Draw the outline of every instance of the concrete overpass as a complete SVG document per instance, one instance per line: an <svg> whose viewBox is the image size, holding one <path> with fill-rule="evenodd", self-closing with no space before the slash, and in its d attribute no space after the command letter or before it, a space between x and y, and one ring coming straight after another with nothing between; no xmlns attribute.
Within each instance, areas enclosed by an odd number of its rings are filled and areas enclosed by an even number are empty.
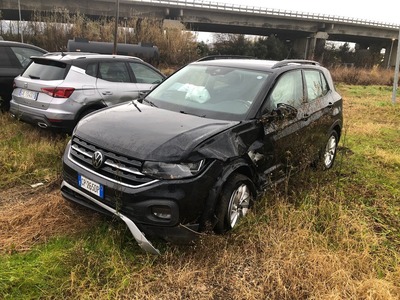
<svg viewBox="0 0 400 300"><path fill-rule="evenodd" d="M187 29L198 31L245 34L268 36L275 33L281 40L287 40L291 42L296 52L305 58L313 58L317 43L323 43L327 40L357 43L362 50L374 46L386 49L385 66L390 58L390 65L394 66L399 30L399 25L330 15L308 13L231 4L198 0L119 0L119 18L141 17L158 18L178 21L185 25ZM22 19L29 20L33 11L47 12L62 8L72 13L79 12L91 16L115 16L116 0L54 0L50 1L36 0L20 0ZM3 19L19 20L18 7L18 0L0 0L0 8Z"/></svg>

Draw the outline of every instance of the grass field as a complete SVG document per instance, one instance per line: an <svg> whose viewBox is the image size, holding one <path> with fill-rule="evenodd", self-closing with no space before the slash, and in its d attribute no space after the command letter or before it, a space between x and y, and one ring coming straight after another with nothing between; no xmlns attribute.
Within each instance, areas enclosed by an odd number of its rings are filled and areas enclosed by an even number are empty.
<svg viewBox="0 0 400 300"><path fill-rule="evenodd" d="M66 202L59 195L61 155L69 137L51 134L13 120L6 115L0 115L0 289L0 299L400 299L400 104L391 104L391 88L382 86L361 86L337 85L344 99L345 125L335 166L327 172L308 170L271 189L236 230L224 236L204 235L193 245L174 245L155 243L164 255L156 257L142 252L124 225L117 221L111 221L80 207Z"/></svg>

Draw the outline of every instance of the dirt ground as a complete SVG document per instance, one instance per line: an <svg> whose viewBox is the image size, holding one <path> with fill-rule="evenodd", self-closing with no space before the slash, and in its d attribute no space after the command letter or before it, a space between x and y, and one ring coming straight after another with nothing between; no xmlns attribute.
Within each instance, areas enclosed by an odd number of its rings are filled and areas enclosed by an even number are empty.
<svg viewBox="0 0 400 300"><path fill-rule="evenodd" d="M10 253L23 251L27 251L37 244L45 242L50 238L58 235L73 234L100 221L100 216L96 213L69 202L62 198L60 191L59 186L54 184L33 188L30 186L18 186L0 192L0 252L5 253Z"/></svg>

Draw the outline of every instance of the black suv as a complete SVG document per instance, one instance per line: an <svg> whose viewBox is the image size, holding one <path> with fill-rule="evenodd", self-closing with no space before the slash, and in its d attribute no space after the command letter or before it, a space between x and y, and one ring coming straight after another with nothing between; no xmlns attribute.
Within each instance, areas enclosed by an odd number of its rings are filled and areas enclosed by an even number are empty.
<svg viewBox="0 0 400 300"><path fill-rule="evenodd" d="M22 73L24 69L30 62L30 56L38 56L42 55L48 51L41 48L37 47L33 45L16 42L8 41L0 41L0 96L2 100L0 103L1 109L6 111L9 110L10 101L13 88L13 81L16 76Z"/></svg>
<svg viewBox="0 0 400 300"><path fill-rule="evenodd" d="M233 228L248 211L252 204L267 186L284 178L290 172L302 165L318 161L324 169L332 168L342 127L342 98L335 90L329 71L315 62L302 60L269 61L252 59L204 59L185 66L168 78L145 97L91 114L77 125L63 157L63 179L61 191L65 198L102 212L119 216L128 226L141 247L150 252L158 253L145 236L157 236L169 241L191 238L195 233L212 227L216 233L222 233Z"/></svg>

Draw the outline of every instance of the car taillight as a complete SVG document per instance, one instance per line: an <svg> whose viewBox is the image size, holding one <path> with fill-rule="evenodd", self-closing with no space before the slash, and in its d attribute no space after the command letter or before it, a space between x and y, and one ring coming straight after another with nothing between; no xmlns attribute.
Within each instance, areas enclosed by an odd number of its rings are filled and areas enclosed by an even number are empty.
<svg viewBox="0 0 400 300"><path fill-rule="evenodd" d="M69 98L74 91L76 89L72 88L68 88L58 87L56 88L44 88L40 89L45 93L52 97L57 98Z"/></svg>

